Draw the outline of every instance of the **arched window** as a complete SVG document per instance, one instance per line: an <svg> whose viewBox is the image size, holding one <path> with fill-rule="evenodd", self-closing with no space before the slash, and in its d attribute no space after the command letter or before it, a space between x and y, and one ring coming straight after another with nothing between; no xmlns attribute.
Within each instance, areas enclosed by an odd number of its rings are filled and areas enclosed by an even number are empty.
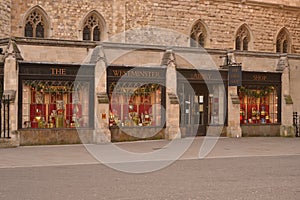
<svg viewBox="0 0 300 200"><path fill-rule="evenodd" d="M46 34L45 32L46 28L46 21L44 15L38 9L34 9L33 11L29 13L29 14L26 18L25 25L25 29L24 33L25 37L35 37L44 38Z"/></svg>
<svg viewBox="0 0 300 200"><path fill-rule="evenodd" d="M102 27L100 18L95 14L97 13L92 13L92 14L88 16L84 22L83 35L83 40L100 41L101 37L101 32L100 27Z"/></svg>
<svg viewBox="0 0 300 200"><path fill-rule="evenodd" d="M279 53L290 53L291 43L291 41L289 37L288 31L284 28L279 32L279 33L276 40L276 52Z"/></svg>
<svg viewBox="0 0 300 200"><path fill-rule="evenodd" d="M201 21L200 20L196 22L192 28L190 36L190 46L193 47L205 47L206 45L207 36L207 32L205 27Z"/></svg>
<svg viewBox="0 0 300 200"><path fill-rule="evenodd" d="M238 50L241 50L241 41L240 37L236 37L236 48L234 49Z"/></svg>
<svg viewBox="0 0 300 200"><path fill-rule="evenodd" d="M91 40L91 38L90 35L91 37L90 28L88 26L85 26L83 30L83 40Z"/></svg>
<svg viewBox="0 0 300 200"><path fill-rule="evenodd" d="M248 29L245 25L243 25L238 29L235 39L235 48L236 50L247 51L249 47L250 37L250 33Z"/></svg>
<svg viewBox="0 0 300 200"><path fill-rule="evenodd" d="M37 23L36 30L36 37L44 38L44 27L40 22L38 25Z"/></svg>
<svg viewBox="0 0 300 200"><path fill-rule="evenodd" d="M247 51L248 49L248 42L249 44L248 39L246 36L243 40L243 50Z"/></svg>
<svg viewBox="0 0 300 200"><path fill-rule="evenodd" d="M100 30L98 26L96 26L93 31L93 40L96 41L100 41Z"/></svg>
<svg viewBox="0 0 300 200"><path fill-rule="evenodd" d="M25 37L33 37L33 27L31 23L29 22L27 22L25 26Z"/></svg>

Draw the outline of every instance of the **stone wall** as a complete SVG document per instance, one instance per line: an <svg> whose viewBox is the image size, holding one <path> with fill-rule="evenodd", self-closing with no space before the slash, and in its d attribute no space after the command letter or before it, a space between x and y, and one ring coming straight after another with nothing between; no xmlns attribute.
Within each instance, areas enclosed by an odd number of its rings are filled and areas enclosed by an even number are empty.
<svg viewBox="0 0 300 200"><path fill-rule="evenodd" d="M29 9L38 4L48 15L51 20L50 37L61 39L69 39L76 40L81 39L80 30L80 23L91 10L97 10L104 18L106 23L109 36L132 43L137 43L158 44L188 46L189 44L188 38L192 26L195 21L200 19L205 23L208 28L208 35L210 39L210 44L207 48L227 49L234 48L234 35L240 25L246 23L250 29L252 37L252 44L249 48L254 51L275 52L275 38L278 32L282 27L286 27L291 34L293 46L293 52L300 54L300 16L298 7L281 6L277 4L273 4L259 3L252 1L230 0L192 0L188 1L180 0L130 0L125 1L117 0L89 1L85 0L81 1L36 0L14 0L12 4L12 13L16 13L12 18L12 35L17 36L23 36L24 25L23 24L24 16ZM123 30L141 29L139 28L147 28L143 31L130 31L124 40ZM159 28L164 30L159 30L167 40L162 40L155 28ZM287 5L299 6L296 0L292 3L282 2ZM266 2L275 3L280 2L276 0L270 0Z"/></svg>
<svg viewBox="0 0 300 200"><path fill-rule="evenodd" d="M17 14L12 17L12 35L17 36L24 36L24 26L23 22L29 9L37 5L44 10L47 14L51 21L50 26L50 37L60 39L70 39L75 40L79 38L80 23L89 12L95 10L99 12L104 18L110 30L113 23L112 10L112 0L91 1L87 0L76 1L70 0L12 0L12 13Z"/></svg>
<svg viewBox="0 0 300 200"><path fill-rule="evenodd" d="M11 13L11 5L10 0L0 0L0 34L0 38L5 38L10 36L10 30L11 23L10 25Z"/></svg>

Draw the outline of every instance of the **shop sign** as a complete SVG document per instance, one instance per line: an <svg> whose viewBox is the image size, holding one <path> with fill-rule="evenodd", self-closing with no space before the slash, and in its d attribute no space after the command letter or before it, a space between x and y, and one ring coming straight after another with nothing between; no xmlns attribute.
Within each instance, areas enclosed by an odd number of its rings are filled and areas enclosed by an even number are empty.
<svg viewBox="0 0 300 200"><path fill-rule="evenodd" d="M52 75L58 75L56 76L63 75L67 75L67 70L64 68L50 68L51 74Z"/></svg>
<svg viewBox="0 0 300 200"><path fill-rule="evenodd" d="M160 77L160 72L154 71L140 71L134 70L130 71L122 70L112 70L114 78L115 77L119 77L123 76L130 77L138 77L155 78Z"/></svg>
<svg viewBox="0 0 300 200"><path fill-rule="evenodd" d="M165 69L150 68L146 68L138 67L140 68L126 67L110 67L107 69L108 77L117 78L122 78L120 77L129 78L133 78L158 79L165 78Z"/></svg>
<svg viewBox="0 0 300 200"><path fill-rule="evenodd" d="M266 84L270 83L271 84L276 83L280 83L281 81L281 73L274 73L256 72L245 72L244 70L243 75L243 82L246 83L246 82L250 84L251 82L251 84L255 82L256 83Z"/></svg>
<svg viewBox="0 0 300 200"><path fill-rule="evenodd" d="M77 76L78 72L82 75L89 76L93 76L94 74L94 68L95 67L86 65L87 66L71 65L42 65L44 64L38 65L33 65L35 64L28 65L24 64L20 66L20 75L25 75L50 76ZM79 67L83 67L82 69Z"/></svg>
<svg viewBox="0 0 300 200"><path fill-rule="evenodd" d="M242 84L242 71L241 66L229 66L228 75L228 85L231 86L241 86Z"/></svg>
<svg viewBox="0 0 300 200"><path fill-rule="evenodd" d="M192 81L221 81L226 80L227 73L225 72L217 71L209 70L211 71L197 70L181 70L183 69L177 71L184 76L187 80Z"/></svg>

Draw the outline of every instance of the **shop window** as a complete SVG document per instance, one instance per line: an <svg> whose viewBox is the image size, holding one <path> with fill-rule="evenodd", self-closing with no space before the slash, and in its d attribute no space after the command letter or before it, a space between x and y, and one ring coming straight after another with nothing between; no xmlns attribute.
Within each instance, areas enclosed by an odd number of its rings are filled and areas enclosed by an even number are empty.
<svg viewBox="0 0 300 200"><path fill-rule="evenodd" d="M225 102L226 102L224 89L221 85L217 84L208 86L209 90L206 88L205 84L199 84L193 85L193 88L191 88L190 84L179 83L178 88L178 96L180 100L181 114L181 125L191 125L195 124L204 125L220 125L224 124L225 120L225 107L226 109Z"/></svg>
<svg viewBox="0 0 300 200"><path fill-rule="evenodd" d="M46 21L44 15L43 17L43 13L36 9L30 13L26 19L25 24L25 37L37 37L44 38L45 36Z"/></svg>
<svg viewBox="0 0 300 200"><path fill-rule="evenodd" d="M79 127L86 128L90 126L89 121L89 93L90 83L83 81L79 82L67 81L46 81L28 80L24 80L22 84L23 89L22 111L22 120L23 128L72 128Z"/></svg>
<svg viewBox="0 0 300 200"><path fill-rule="evenodd" d="M140 126L163 126L162 111L161 107L162 105L162 100L163 87L158 84L147 84L131 83L125 82L127 83L111 83L109 89L110 104L109 109L110 109L109 124L110 127L123 126L129 127Z"/></svg>
<svg viewBox="0 0 300 200"><path fill-rule="evenodd" d="M278 109L279 99L276 86L267 86L265 87L258 87L254 88L248 87L239 87L240 108L240 124L270 124L279 123L279 114Z"/></svg>
<svg viewBox="0 0 300 200"><path fill-rule="evenodd" d="M197 21L193 27L191 31L190 38L190 46L193 47L205 47L206 44L205 43L207 36L207 32L205 27L201 21Z"/></svg>

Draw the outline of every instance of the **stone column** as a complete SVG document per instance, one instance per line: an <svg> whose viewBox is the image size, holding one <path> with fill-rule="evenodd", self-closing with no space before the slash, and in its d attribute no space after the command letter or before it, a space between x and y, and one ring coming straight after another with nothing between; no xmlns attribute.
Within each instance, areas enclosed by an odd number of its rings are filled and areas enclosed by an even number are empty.
<svg viewBox="0 0 300 200"><path fill-rule="evenodd" d="M97 59L95 69L95 91L96 95L95 108L95 123L94 142L97 143L110 142L111 140L111 133L109 129L109 100L107 94L107 68L105 56L103 49L103 47L99 46L94 49L94 54L96 54Z"/></svg>
<svg viewBox="0 0 300 200"><path fill-rule="evenodd" d="M9 119L9 125L11 140L15 142L12 143L18 143L19 137L18 132L17 134L18 124L18 92L22 92L18 90L18 73L17 60L21 58L19 53L20 53L14 41L10 41L7 49L5 53L4 66L4 84L3 89L4 93L2 94L6 97L10 96L8 97L12 100L10 101L9 114L10 112Z"/></svg>
<svg viewBox="0 0 300 200"><path fill-rule="evenodd" d="M227 109L228 115L228 119L227 136L230 137L241 137L242 135L242 131L240 125L240 105L239 98L237 92L237 86L228 86L228 111Z"/></svg>
<svg viewBox="0 0 300 200"><path fill-rule="evenodd" d="M288 59L286 54L282 54L280 58L277 65L277 71L282 71L282 89L281 100L282 98L281 105L281 120L280 135L283 136L294 136L293 117L293 102L290 93L290 83L289 72L290 74Z"/></svg>
<svg viewBox="0 0 300 200"><path fill-rule="evenodd" d="M173 140L171 139L181 138L181 134L179 125L180 121L180 111L179 102L177 96L177 82L176 67L174 55L172 51L170 50L165 51L164 59L166 62L167 67L166 76L166 129L166 133L165 138Z"/></svg>

